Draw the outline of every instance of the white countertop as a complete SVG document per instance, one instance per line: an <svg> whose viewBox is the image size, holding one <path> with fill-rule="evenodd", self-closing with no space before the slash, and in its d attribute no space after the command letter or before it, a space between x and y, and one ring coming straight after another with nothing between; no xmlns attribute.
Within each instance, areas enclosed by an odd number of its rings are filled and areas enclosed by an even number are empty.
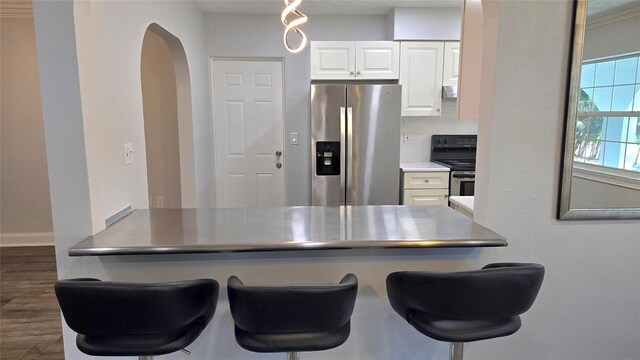
<svg viewBox="0 0 640 360"><path fill-rule="evenodd" d="M458 206L463 209L472 213L474 212L474 196L450 196L449 199L450 202Z"/></svg>
<svg viewBox="0 0 640 360"><path fill-rule="evenodd" d="M405 172L449 172L450 170L449 168L432 162L400 162L400 168Z"/></svg>

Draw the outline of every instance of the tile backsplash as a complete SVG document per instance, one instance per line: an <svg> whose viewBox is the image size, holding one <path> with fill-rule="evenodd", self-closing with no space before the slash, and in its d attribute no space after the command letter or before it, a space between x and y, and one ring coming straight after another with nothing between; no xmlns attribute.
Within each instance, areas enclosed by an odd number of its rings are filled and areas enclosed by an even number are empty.
<svg viewBox="0 0 640 360"><path fill-rule="evenodd" d="M401 161L406 162L422 162L430 160L431 136L435 134L477 134L478 126L478 120L460 120L456 118L456 101L446 100L442 102L442 115L439 117L402 117L401 133L402 137L401 144Z"/></svg>

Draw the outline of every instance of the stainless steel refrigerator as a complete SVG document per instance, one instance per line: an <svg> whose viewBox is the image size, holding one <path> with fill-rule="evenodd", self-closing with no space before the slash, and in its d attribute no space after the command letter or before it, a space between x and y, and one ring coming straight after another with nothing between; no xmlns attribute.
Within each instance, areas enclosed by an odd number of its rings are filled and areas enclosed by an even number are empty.
<svg viewBox="0 0 640 360"><path fill-rule="evenodd" d="M399 201L399 182L401 85L365 84L361 85L343 84L311 84L312 205L336 206L341 205L397 205Z"/></svg>

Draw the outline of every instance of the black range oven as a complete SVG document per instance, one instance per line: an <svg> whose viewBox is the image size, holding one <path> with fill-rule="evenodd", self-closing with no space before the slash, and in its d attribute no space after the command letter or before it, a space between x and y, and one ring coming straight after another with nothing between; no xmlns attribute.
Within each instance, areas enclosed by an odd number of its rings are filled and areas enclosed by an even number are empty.
<svg viewBox="0 0 640 360"><path fill-rule="evenodd" d="M473 196L475 185L475 174L477 139L477 135L433 135L431 143L431 161L450 168L449 196Z"/></svg>

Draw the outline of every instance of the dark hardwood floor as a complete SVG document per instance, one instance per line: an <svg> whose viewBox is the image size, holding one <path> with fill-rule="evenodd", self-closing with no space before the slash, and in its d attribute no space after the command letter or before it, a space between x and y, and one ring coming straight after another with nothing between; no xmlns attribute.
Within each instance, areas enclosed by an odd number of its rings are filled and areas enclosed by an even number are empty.
<svg viewBox="0 0 640 360"><path fill-rule="evenodd" d="M56 271L55 256L53 247L31 247L9 248L0 248L0 359L64 359L60 312L54 293L53 286L57 278Z"/></svg>

